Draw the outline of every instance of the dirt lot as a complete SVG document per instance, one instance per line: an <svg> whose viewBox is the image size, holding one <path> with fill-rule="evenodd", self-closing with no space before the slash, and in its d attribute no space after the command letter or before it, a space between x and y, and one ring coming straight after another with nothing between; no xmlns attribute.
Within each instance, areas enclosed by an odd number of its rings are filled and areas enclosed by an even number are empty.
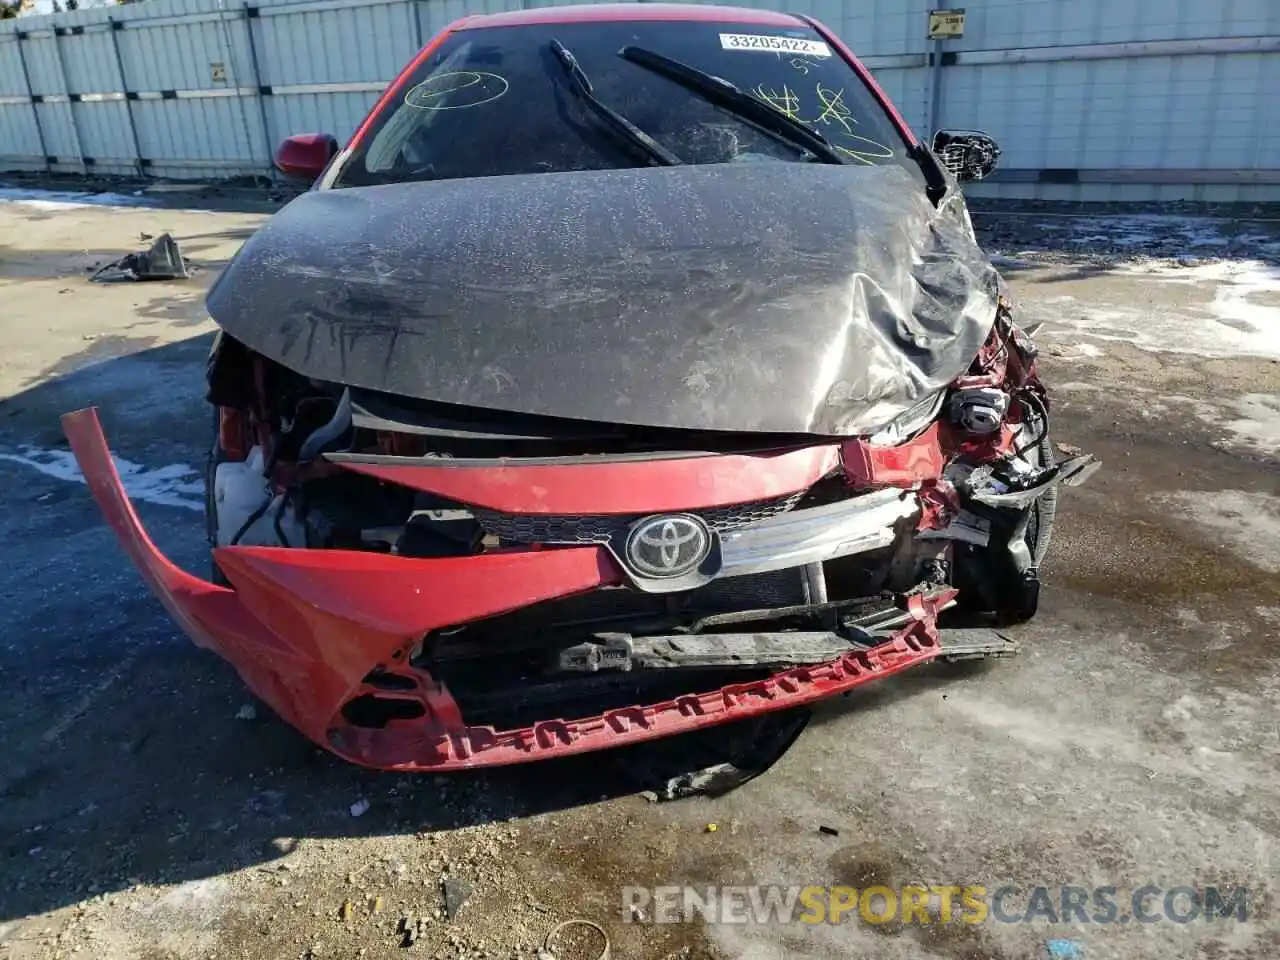
<svg viewBox="0 0 1280 960"><path fill-rule="evenodd" d="M271 207L215 211L63 205L0 201L0 507L3 700L0 704L0 959L55 958L532 957L558 921L587 918L607 929L615 957L662 958L1029 958L1267 960L1280 956L1280 925L1269 902L1280 864L1280 795L1277 645L1280 635L1280 235L1274 225L1161 217L979 216L1028 321L1041 320L1046 375L1055 390L1057 441L1097 452L1105 469L1062 502L1041 616L1016 632L1024 653L983 668L920 671L827 706L772 771L726 797L653 804L639 794L634 770L653 759L638 751L467 777L390 776L353 769L311 747L251 703L230 669L181 638L105 530L60 436L59 413L95 403L152 538L188 570L205 570L199 475L205 444L201 369L212 329L202 313L202 288ZM1250 888L1248 921L1193 922L772 925L625 922L622 887L756 883L1056 885ZM90 285L87 270L169 229L201 270L190 283ZM442 879L470 895L452 920L442 917ZM599 953L586 941L560 950L561 960L588 960ZM421 933L407 948L404 921Z"/></svg>

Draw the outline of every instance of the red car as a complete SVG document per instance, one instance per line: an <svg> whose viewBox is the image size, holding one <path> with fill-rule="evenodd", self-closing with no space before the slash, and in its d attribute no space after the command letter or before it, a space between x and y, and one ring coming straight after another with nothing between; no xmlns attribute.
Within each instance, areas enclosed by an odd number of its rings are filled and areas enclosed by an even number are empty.
<svg viewBox="0 0 1280 960"><path fill-rule="evenodd" d="M1088 455L1055 464L1033 341L1016 325L997 273L977 245L957 179L988 173L1000 152L986 135L960 131L920 144L859 62L830 30L809 17L727 7L637 4L538 9L461 19L433 39L395 80L344 148L324 134L288 138L276 157L282 171L314 182L248 241L208 293L208 310L220 328L208 362L208 395L216 427L207 483L212 580L177 570L151 544L123 492L92 409L67 415L64 425L94 496L152 589L192 638L230 660L252 691L312 740L355 762L381 768L432 770L514 763L651 739L810 703L936 658L1006 654L1010 645L994 631L941 628L938 616L954 606L974 623L1005 624L1034 614L1058 485L1078 483L1097 466Z"/></svg>

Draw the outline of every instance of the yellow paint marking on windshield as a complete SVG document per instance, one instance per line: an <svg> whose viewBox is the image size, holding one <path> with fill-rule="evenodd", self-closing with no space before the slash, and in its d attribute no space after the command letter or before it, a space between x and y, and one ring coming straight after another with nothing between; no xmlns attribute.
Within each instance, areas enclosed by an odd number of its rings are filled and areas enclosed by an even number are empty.
<svg viewBox="0 0 1280 960"><path fill-rule="evenodd" d="M494 101L504 95L509 89L508 80L496 74L474 71L451 71L430 76L407 92L404 101L407 106L418 109L439 111L474 107Z"/></svg>
<svg viewBox="0 0 1280 960"><path fill-rule="evenodd" d="M875 160L893 159L894 154L890 148L868 138L857 136L849 136L846 140L864 145L860 147L847 146L839 144L833 144L836 150L863 164L872 165Z"/></svg>
<svg viewBox="0 0 1280 960"><path fill-rule="evenodd" d="M835 126L834 135L840 142L833 142L832 146L843 155L858 163L873 165L875 161L892 159L894 154L891 148L854 132L854 128L858 122L844 102L844 90L834 91L824 86L819 81L814 90L821 105L821 111L811 125ZM784 84L780 91L760 84L752 91L757 98L773 106L793 119L805 123L801 113L800 97L788 86Z"/></svg>
<svg viewBox="0 0 1280 960"><path fill-rule="evenodd" d="M800 103L798 97L785 83L780 92L770 88L766 88L762 85L757 86L754 91L758 98L778 109L793 119L799 119L798 115Z"/></svg>
<svg viewBox="0 0 1280 960"><path fill-rule="evenodd" d="M853 135L852 123L857 123L843 100L844 90L836 92L826 88L819 82L816 86L815 92L823 108L815 122L829 125L833 121L841 126L847 134Z"/></svg>
<svg viewBox="0 0 1280 960"><path fill-rule="evenodd" d="M891 159L894 155L891 148L855 133L853 128L859 123L843 100L844 90L834 91L818 83L815 92L822 106L822 111L814 122L829 127L833 124L839 128L838 137L845 142L833 144L841 153L858 162L870 165L876 160Z"/></svg>

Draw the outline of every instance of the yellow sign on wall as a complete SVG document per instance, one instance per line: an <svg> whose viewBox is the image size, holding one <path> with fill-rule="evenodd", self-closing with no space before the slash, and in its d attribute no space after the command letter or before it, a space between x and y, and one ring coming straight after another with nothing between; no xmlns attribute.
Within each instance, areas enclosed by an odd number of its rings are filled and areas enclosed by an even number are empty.
<svg viewBox="0 0 1280 960"><path fill-rule="evenodd" d="M935 10L929 12L929 39L938 39L957 38L963 35L965 15L965 9L955 9L953 10Z"/></svg>

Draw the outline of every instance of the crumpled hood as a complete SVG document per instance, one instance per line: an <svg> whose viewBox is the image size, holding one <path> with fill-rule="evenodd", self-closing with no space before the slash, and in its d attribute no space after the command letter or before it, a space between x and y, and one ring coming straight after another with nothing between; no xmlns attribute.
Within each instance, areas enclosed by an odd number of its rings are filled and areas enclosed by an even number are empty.
<svg viewBox="0 0 1280 960"><path fill-rule="evenodd" d="M312 191L288 204L245 244L208 294L208 311L227 333L259 352L306 376L432 401L587 420L694 429L847 435L872 431L965 371L994 321L999 276L956 217L939 215L910 174L900 168L761 162L545 174Z"/></svg>

